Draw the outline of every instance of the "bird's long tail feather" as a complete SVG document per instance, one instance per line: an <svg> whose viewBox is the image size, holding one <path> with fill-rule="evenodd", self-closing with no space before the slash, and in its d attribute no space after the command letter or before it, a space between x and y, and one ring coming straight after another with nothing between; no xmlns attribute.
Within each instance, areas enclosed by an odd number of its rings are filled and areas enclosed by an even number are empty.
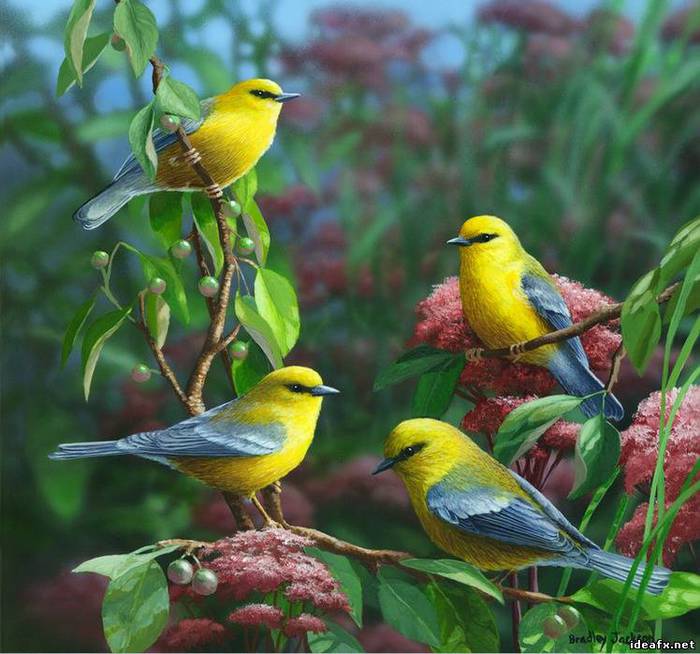
<svg viewBox="0 0 700 654"><path fill-rule="evenodd" d="M116 446L117 440L112 441L90 442L60 444L55 452L49 454L49 458L55 460L64 460L105 456L122 455L125 453Z"/></svg>
<svg viewBox="0 0 700 654"><path fill-rule="evenodd" d="M154 186L142 173L125 175L115 180L101 192L81 206L73 215L74 219L81 224L84 229L89 230L95 229L111 218L115 214L133 197L156 190Z"/></svg>
<svg viewBox="0 0 700 654"><path fill-rule="evenodd" d="M563 348L548 364L548 368L557 381L568 394L582 396L600 392L604 389L604 385L590 370L587 366ZM606 417L612 420L619 421L624 415L624 408L613 394L606 394L604 401L600 395L586 400L580 406L581 410L588 418L600 413L602 405Z"/></svg>
<svg viewBox="0 0 700 654"><path fill-rule="evenodd" d="M591 549L587 551L590 568L609 578L624 582L628 575L633 564L633 560L627 557L597 549ZM669 582L671 571L663 567L654 565L646 591L655 595L660 594ZM640 584L646 568L642 563L637 569L632 584L633 588L638 588Z"/></svg>

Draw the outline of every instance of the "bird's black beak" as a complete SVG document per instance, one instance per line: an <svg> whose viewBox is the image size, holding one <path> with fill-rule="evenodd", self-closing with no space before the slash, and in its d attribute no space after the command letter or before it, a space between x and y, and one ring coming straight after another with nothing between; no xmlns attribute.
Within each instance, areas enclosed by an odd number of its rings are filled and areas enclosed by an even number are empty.
<svg viewBox="0 0 700 654"><path fill-rule="evenodd" d="M275 99L276 102L283 103L294 99L300 97L301 94L297 93L283 93L276 96Z"/></svg>
<svg viewBox="0 0 700 654"><path fill-rule="evenodd" d="M471 240L459 236L446 241L446 244L451 245L463 246L467 246L471 245Z"/></svg>
<svg viewBox="0 0 700 654"><path fill-rule="evenodd" d="M310 388L310 394L313 396L321 396L332 395L340 393L338 389L325 385L318 385Z"/></svg>
<svg viewBox="0 0 700 654"><path fill-rule="evenodd" d="M397 457L389 457L380 462L377 466L372 473L372 475L375 475L385 471L393 467L397 462Z"/></svg>

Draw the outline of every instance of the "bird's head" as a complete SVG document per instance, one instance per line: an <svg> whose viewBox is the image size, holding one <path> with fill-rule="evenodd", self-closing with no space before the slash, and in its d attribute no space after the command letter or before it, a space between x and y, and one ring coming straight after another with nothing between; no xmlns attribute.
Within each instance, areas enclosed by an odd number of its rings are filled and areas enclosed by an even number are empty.
<svg viewBox="0 0 700 654"><path fill-rule="evenodd" d="M254 387L246 394L246 398L251 401L256 402L261 406L274 406L283 410L287 410L320 408L323 396L340 393L337 389L324 385L321 376L314 370L306 367L296 366L288 366L276 370L268 374Z"/></svg>
<svg viewBox="0 0 700 654"><path fill-rule="evenodd" d="M298 97L299 93L284 93L278 83L267 79L257 78L240 82L234 86L222 96L223 102L234 106L238 109L243 109L262 116L266 115L276 120L284 103Z"/></svg>
<svg viewBox="0 0 700 654"><path fill-rule="evenodd" d="M498 217L487 215L482 215L467 219L463 224L457 237L448 240L446 244L459 246L461 261L468 261L480 259L487 257L503 262L522 256L522 247L517 236L507 223Z"/></svg>
<svg viewBox="0 0 700 654"><path fill-rule="evenodd" d="M405 420L395 427L386 439L384 447L384 459L372 474L376 474L392 468L407 483L416 483L422 486L429 486L443 478L464 452L465 448L476 447L469 438L452 425L438 420L423 418Z"/></svg>

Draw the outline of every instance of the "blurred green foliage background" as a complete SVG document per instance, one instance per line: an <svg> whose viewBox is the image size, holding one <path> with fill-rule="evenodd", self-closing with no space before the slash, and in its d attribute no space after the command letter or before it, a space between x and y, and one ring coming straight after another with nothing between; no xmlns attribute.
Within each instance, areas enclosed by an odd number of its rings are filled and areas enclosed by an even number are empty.
<svg viewBox="0 0 700 654"><path fill-rule="evenodd" d="M553 3L488 5L438 29L426 29L399 10L373 11L336 6L310 12L305 37L290 40L276 28L274 1L250 6L218 0L189 3L174 0L154 7L161 29L159 52L177 76L206 97L247 76L270 76L304 97L284 108L275 146L258 167L260 204L273 232L272 266L293 278L302 304L302 337L288 361L311 364L344 393L339 401L326 403L309 461L292 477L286 499L289 520L312 524L352 542L432 553L394 480L374 481L367 476L387 431L410 411L410 386L376 394L371 391L375 373L394 358L412 334L414 305L458 265L454 253L442 246L469 214L492 213L507 219L546 267L621 298L683 223L700 213L700 15L660 0L638 3L635 22L616 11L625 3L610 2L575 18ZM34 21L31 9L3 9L2 251L3 267L2 649L76 651L103 648L99 620L100 583L64 572L87 557L130 549L170 536L210 537L229 528L225 507L198 485L146 461L118 460L56 464L45 459L57 442L115 437L182 419L181 408L158 378L138 387L128 380L129 369L149 354L139 335L125 330L104 349L88 406L83 401L76 359L60 370L60 340L70 316L99 283L89 265L90 253L124 238L147 250L158 249L140 205L131 207L97 232L83 232L69 219L73 209L107 182L127 152L126 133L133 111L148 101L149 80L133 81L123 54L109 49L80 88L57 100L54 91L68 3L47 25ZM193 325L187 333L173 329L166 352L185 371L201 340L207 317L192 274ZM629 409L658 384L653 365L648 379L638 380L628 371L620 390ZM207 390L209 406L228 399L224 374L214 365ZM125 260L116 287L138 288L142 274ZM94 22L109 29L111 7L99 6ZM606 506L590 530L593 539L605 532ZM467 410L465 403L449 410L455 421ZM575 519L579 505L563 507Z"/></svg>

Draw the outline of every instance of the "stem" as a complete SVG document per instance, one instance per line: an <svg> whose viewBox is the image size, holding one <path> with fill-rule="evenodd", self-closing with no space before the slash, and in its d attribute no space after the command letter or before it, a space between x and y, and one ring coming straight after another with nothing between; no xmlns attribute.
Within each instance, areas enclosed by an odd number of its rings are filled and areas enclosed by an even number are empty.
<svg viewBox="0 0 700 654"><path fill-rule="evenodd" d="M513 652L520 653L519 638L519 627L522 616L522 611L520 601L514 597L511 603L512 623ZM510 576L510 583L513 590L518 590L518 579L517 572L513 572Z"/></svg>

